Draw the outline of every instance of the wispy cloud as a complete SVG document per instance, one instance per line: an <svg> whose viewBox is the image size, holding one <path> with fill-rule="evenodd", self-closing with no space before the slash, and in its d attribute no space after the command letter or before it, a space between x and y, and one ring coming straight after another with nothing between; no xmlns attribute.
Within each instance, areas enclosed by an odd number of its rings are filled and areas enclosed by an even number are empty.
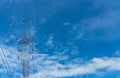
<svg viewBox="0 0 120 78"><path fill-rule="evenodd" d="M79 39L85 39L86 37L86 40L89 39L87 40L92 39L96 39L97 41L97 39L109 41L112 41L120 39L119 34L120 34L119 31L119 21L120 19L119 14L120 12L118 8L119 8L120 3L116 2L119 0L112 1L112 0L109 1L109 0L104 1L106 0L100 0L102 1L94 0L96 1L92 0L94 1L90 1L93 2L93 7L94 5L93 9L98 9L100 10L99 14L97 14L97 11L93 12L98 15L96 15L97 16L88 17L83 19L79 19L81 20L76 24L73 26L73 30L72 30L75 35L74 36L76 35L75 39L81 40ZM96 36L95 33L97 32L100 34ZM111 5L112 4L114 5Z"/></svg>
<svg viewBox="0 0 120 78"><path fill-rule="evenodd" d="M50 36L47 41L46 44L48 46L53 47L54 45L54 43L53 36Z"/></svg>
<svg viewBox="0 0 120 78"><path fill-rule="evenodd" d="M31 78L33 78L35 72L35 76L38 77L44 78L51 77L49 78L68 77L82 75L87 75L91 74L98 75L96 74L103 72L101 73L106 73L107 75L107 72L118 71L120 71L120 62L119 64L120 58L118 57L103 57L99 58L95 57L90 60L86 61L85 60L81 58L77 58L72 61L67 61L69 60L65 58L69 58L69 56L59 56L57 55L51 56L47 54L36 54L35 57L35 61L31 60L30 63L32 69L29 70L34 72L31 72ZM16 48L14 47L2 45L3 48L5 53L8 60L8 62L12 70L13 71L17 74L16 75L20 77L21 73L20 74L21 70L20 65L21 67L21 61L17 59L18 53ZM4 67L0 69L0 73L7 73L5 72L4 71ZM2 61L0 59L0 64L3 65ZM62 64L62 59L65 62L63 63ZM34 68L32 68L33 66L34 64ZM64 58L66 59L63 59Z"/></svg>
<svg viewBox="0 0 120 78"><path fill-rule="evenodd" d="M58 47L54 44L55 40L54 41L54 36L50 36L46 41L46 44L44 45L51 46L56 49L53 50L57 53L55 55L43 54L37 54L36 53L34 62L33 60L30 61L31 69L31 78L33 78L34 74L32 73L35 73L35 76L39 78L50 78L67 77L81 75L85 75L92 74L96 75L101 72L105 73L113 71L120 71L120 62L119 64L120 58L118 57L100 57L102 58L92 57L94 58L87 60L82 59L84 58L76 57L74 60L70 59L70 56L64 54L67 52L71 53L72 56L75 53L77 53L78 49L77 47L68 42L68 44L70 44L72 45L72 49L71 51L71 46L67 47L65 47L63 43L63 45L61 45L58 43L57 42ZM71 26L73 26L72 31L70 31L75 37L74 39L78 40L88 38L86 39L91 39L90 35L91 36L94 36L94 31L99 30L101 30L103 36L100 39L104 38L103 39L112 41L113 40L120 39L119 34L119 26L118 26L120 18L119 17L120 11L115 7L118 7L119 3L117 3L111 6L108 2L110 2L108 0L106 1L101 0L100 2L97 0L94 1L95 8L99 8L98 9L103 5L105 5L103 7L105 8L101 14L95 17L91 17L84 19L81 20L81 21L74 25ZM3 44L1 44L3 48L11 68L15 73L16 78L20 77L21 75L21 60L19 60L17 59L18 53L17 48L14 46L10 46ZM45 23L48 17L59 11L66 3L62 0L62 1L57 2L54 0L50 4L45 1L42 0L42 2L46 4L46 5L49 4L47 8L44 9L44 12L40 13L42 14L40 18L46 18L38 21L42 21L39 23ZM8 39L8 36L4 38L5 42L10 42L10 40L18 40L17 38L20 36L22 29L14 31L14 33L10 33ZM35 36L37 31L36 30L34 27L31 27L27 30L31 38ZM0 69L0 73L5 74L7 73L3 71L6 71L1 59L0 60L0 65L2 65L2 67ZM69 25L72 23L66 22L62 24L65 26ZM119 51L118 52L117 50L116 55L119 55ZM37 7L36 9L38 10L42 8ZM85 37L88 36L86 33L89 33L89 37ZM17 20L14 21L17 23ZM115 3L114 1L111 2ZM39 11L38 14L39 16ZM17 18L12 18L15 19ZM13 25L15 24L10 24ZM96 37L91 37L94 38ZM48 8L49 6L49 10ZM112 33L112 37L111 35ZM0 51L1 53L1 49Z"/></svg>
<svg viewBox="0 0 120 78"><path fill-rule="evenodd" d="M39 70L42 70L40 71L36 74L36 76L45 78L50 77L56 77L54 78L59 77L66 77L80 75L92 74L96 74L97 76L97 73L106 71L107 72L116 71L120 71L120 67L119 66L120 64L118 63L120 60L120 58L110 57L112 58L105 57L103 58L94 58L91 60L83 63L86 63L84 64L75 64L77 65L70 63L72 64L61 64L57 62L53 61L50 63L48 62L51 62L47 60L48 63L42 67L44 68ZM79 61L80 60L76 61L79 62ZM45 59L44 61L46 62ZM52 63L54 64L51 64ZM105 71L102 71L103 70Z"/></svg>

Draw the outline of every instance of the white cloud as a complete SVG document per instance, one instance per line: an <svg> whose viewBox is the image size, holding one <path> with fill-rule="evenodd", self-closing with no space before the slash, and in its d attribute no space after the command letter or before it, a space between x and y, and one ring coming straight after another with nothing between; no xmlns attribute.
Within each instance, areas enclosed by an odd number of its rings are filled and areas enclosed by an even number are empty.
<svg viewBox="0 0 120 78"><path fill-rule="evenodd" d="M77 58L72 61L66 61L69 59L65 59L61 60L65 63L62 63L60 59L65 58L65 57L68 58L68 56L60 55L62 56L53 55L55 56L50 56L47 54L37 54L36 53L35 58L34 62L35 64L33 67L33 60L30 61L31 68L30 72L31 71L35 70L36 72L35 71L35 76L39 78L39 77L44 78L48 78L48 77L50 78L65 77L81 75L93 74L97 75L100 72L106 73L107 72L116 71L120 71L120 62L119 64L120 58L118 57L108 57L94 58L90 60L86 61L82 60L84 59ZM17 59L17 49L14 47L2 45L5 53L7 57L8 62L10 66L17 76L19 76L23 73L21 73L17 71L21 71L20 65L21 67L21 61ZM1 73L5 73L3 69L5 68L1 68L0 71ZM35 78L32 76L34 76L32 72L31 74L31 78ZM2 64L1 58L0 60L0 64Z"/></svg>
<svg viewBox="0 0 120 78"><path fill-rule="evenodd" d="M34 27L30 27L27 31L27 32L29 36L30 37L34 37L37 31L36 30Z"/></svg>
<svg viewBox="0 0 120 78"><path fill-rule="evenodd" d="M54 43L53 36L50 36L47 41L46 44L48 46L53 47L54 45Z"/></svg>
<svg viewBox="0 0 120 78"><path fill-rule="evenodd" d="M120 50L119 50L115 52L116 57L117 56L120 56Z"/></svg>
<svg viewBox="0 0 120 78"><path fill-rule="evenodd" d="M120 58L113 57L109 58L108 57L104 57L102 58L93 58L93 59L89 61L84 63L85 64L79 64L75 65L75 62L73 65L72 62L69 66L69 64L61 64L58 62L51 60L53 61L49 60L50 61L43 60L44 62L42 63L47 62L48 62L48 63L44 65L42 69L39 69L42 71L39 71L36 75L36 76L44 78L51 77L55 78L60 77L66 77L80 75L92 74L96 74L100 72L100 71L102 72L106 71L107 72L116 71L120 71L120 62L119 64ZM79 61L80 60L76 61L79 62ZM105 71L102 71L103 70Z"/></svg>
<svg viewBox="0 0 120 78"><path fill-rule="evenodd" d="M18 55L17 50L15 47L7 46L0 44L2 47L3 48L1 49L0 47L0 52L4 60L5 60L4 53L5 54L6 58L12 72L14 71L15 75L18 74L15 72L22 69L18 67L20 67L20 60L17 59L17 55L18 57L17 53ZM3 65L0 69L1 69L0 72L4 75L8 74L7 69L6 71L6 67L7 63L3 63L3 61L1 59L2 59L0 55L0 63L2 65ZM2 52L2 49L3 49L4 55ZM21 74L17 75L20 76L20 75Z"/></svg>
<svg viewBox="0 0 120 78"><path fill-rule="evenodd" d="M64 22L63 24L64 26L68 26L69 24L69 22Z"/></svg>
<svg viewBox="0 0 120 78"><path fill-rule="evenodd" d="M96 0L94 0L90 2L93 2L93 6L95 6L93 8L96 13L99 9L100 10L99 14L96 15L96 16L84 18L85 19L80 19L80 21L73 26L73 28L72 32L74 35L76 40L82 39L85 40L105 40L109 42L109 41L113 41L118 40L120 39L119 34L120 34L119 29L119 19L120 21L119 13L120 15L119 7L120 3L118 3L118 0L100 0L102 1ZM96 36L96 32L100 33L99 34L99 35ZM114 5L111 5L112 4Z"/></svg>

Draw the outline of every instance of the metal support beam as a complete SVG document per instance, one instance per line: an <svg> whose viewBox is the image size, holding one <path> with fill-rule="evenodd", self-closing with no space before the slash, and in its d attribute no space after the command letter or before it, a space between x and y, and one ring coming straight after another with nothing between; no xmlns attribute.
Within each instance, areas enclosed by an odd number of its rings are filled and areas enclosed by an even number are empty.
<svg viewBox="0 0 120 78"><path fill-rule="evenodd" d="M21 61L24 63L22 63L23 67L23 78L28 78L29 76L29 62L30 61L26 60Z"/></svg>
<svg viewBox="0 0 120 78"><path fill-rule="evenodd" d="M20 53L20 57L22 62L22 67L23 65L22 70L23 78L29 78L30 70L29 66L30 68L29 63L29 59L30 59L32 54L31 53L33 50L33 46L32 48L33 43L32 40L28 39L27 34L26 36L26 32L24 36L23 38L24 39L22 39L18 42L19 48L20 49L18 49Z"/></svg>

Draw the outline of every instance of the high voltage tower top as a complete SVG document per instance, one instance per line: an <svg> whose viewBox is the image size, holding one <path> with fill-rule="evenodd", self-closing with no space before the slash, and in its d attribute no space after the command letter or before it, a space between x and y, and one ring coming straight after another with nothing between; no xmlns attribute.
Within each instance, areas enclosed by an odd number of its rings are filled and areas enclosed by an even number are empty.
<svg viewBox="0 0 120 78"><path fill-rule="evenodd" d="M33 48L33 44L32 40L31 40L28 38L26 33L25 32L23 39L22 39L18 42L19 48L20 49L18 49L20 53L19 58L21 59L22 63L22 68L23 78L29 78L30 76L30 65L29 61L32 56Z"/></svg>

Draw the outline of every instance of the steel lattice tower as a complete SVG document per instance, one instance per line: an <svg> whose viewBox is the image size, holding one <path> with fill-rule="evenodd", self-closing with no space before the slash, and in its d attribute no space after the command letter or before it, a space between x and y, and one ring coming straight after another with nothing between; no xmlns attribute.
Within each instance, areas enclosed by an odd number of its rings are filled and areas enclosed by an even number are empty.
<svg viewBox="0 0 120 78"><path fill-rule="evenodd" d="M30 65L29 67L30 63L29 65L29 60L32 56L33 46L32 48L33 43L32 40L28 39L27 34L26 36L26 32L24 36L23 38L24 39L22 39L18 42L19 48L18 49L20 53L19 56L20 60L21 58L22 64L22 68L23 78L29 78L30 70Z"/></svg>

